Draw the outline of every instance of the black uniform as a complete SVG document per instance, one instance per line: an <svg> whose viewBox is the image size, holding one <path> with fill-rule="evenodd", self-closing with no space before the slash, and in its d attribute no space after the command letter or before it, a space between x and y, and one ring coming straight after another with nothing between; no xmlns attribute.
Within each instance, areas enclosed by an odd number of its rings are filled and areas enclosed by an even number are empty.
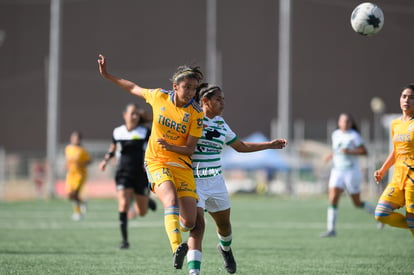
<svg viewBox="0 0 414 275"><path fill-rule="evenodd" d="M148 181L144 166L144 156L145 152L144 148L150 136L150 129L144 126L140 125L130 131L129 132L125 124L114 129L113 134L112 142L117 145L120 149L118 158L118 162L115 179L118 191L127 188L132 188L136 194L147 195L148 193Z"/></svg>

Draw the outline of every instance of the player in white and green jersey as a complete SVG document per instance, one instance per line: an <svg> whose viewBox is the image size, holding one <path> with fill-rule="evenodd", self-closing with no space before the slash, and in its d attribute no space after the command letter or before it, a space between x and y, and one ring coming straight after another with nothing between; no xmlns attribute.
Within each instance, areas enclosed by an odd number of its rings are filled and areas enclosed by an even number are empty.
<svg viewBox="0 0 414 275"><path fill-rule="evenodd" d="M367 201L363 201L360 196L361 190L362 175L360 166L358 162L358 157L362 155L366 155L367 151L362 138L351 115L346 113L341 113L338 119L338 128L332 134L332 152L325 157L325 161L332 159L333 163L329 179L329 205L327 211L327 231L321 233L320 237L332 237L336 236L336 222L338 214L338 205L343 192L346 191L349 195L355 207L363 209L374 217L375 207ZM382 228L383 224L378 224L378 228Z"/></svg>
<svg viewBox="0 0 414 275"><path fill-rule="evenodd" d="M219 253L223 256L225 269L230 273L236 273L236 265L231 248L232 238L232 233L230 219L230 203L228 194L222 173L221 159L223 150L226 145L230 146L238 152L251 152L269 149L281 149L286 146L287 141L283 139L275 139L271 141L255 143L241 141L221 116L224 108L224 97L223 93L219 87L206 84L202 84L198 90L196 97L197 100L202 107L204 115L202 136L197 143L196 149L192 157L193 165L193 171L196 182L199 199L197 206L197 220L196 227L190 233L189 244L197 249L190 249L187 254L187 259L189 274L199 274L201 265L201 255L202 241L205 227L204 222L204 210L210 213L216 224L217 232L219 243L217 247Z"/></svg>
<svg viewBox="0 0 414 275"><path fill-rule="evenodd" d="M221 159L221 154L225 146L226 145L230 145L237 140L237 136L230 128L221 116L218 115L211 119L205 116L203 120L203 135L198 141L196 149L192 157L194 177L197 179L209 178L222 174Z"/></svg>

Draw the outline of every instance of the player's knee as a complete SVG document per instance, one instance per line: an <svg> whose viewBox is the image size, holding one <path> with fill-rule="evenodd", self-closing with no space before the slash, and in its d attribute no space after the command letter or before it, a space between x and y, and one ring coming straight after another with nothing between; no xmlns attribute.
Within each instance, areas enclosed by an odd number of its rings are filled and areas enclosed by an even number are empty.
<svg viewBox="0 0 414 275"><path fill-rule="evenodd" d="M378 203L376 208L375 211L375 219L380 222L383 222L390 216L394 209L389 205L384 203Z"/></svg>
<svg viewBox="0 0 414 275"><path fill-rule="evenodd" d="M182 232L187 232L192 230L195 226L195 222L185 221L180 220L180 228Z"/></svg>
<svg viewBox="0 0 414 275"><path fill-rule="evenodd" d="M147 208L143 209L139 208L138 211L138 216L143 217L147 214L148 210L147 212Z"/></svg>
<svg viewBox="0 0 414 275"><path fill-rule="evenodd" d="M68 196L69 200L75 200L76 198L76 194L73 192L69 193Z"/></svg>

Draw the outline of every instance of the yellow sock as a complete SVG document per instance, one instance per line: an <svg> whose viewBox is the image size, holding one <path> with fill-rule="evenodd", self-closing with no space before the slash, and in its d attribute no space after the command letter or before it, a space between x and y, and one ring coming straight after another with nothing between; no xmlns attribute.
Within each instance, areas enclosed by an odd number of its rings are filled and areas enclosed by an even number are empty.
<svg viewBox="0 0 414 275"><path fill-rule="evenodd" d="M392 212L391 214L387 216L379 217L377 215L377 220L385 224L395 227L407 229L408 227L405 216L397 212Z"/></svg>
<svg viewBox="0 0 414 275"><path fill-rule="evenodd" d="M81 213L80 206L80 205L75 203L74 207L73 208L74 213L79 214Z"/></svg>
<svg viewBox="0 0 414 275"><path fill-rule="evenodd" d="M375 218L380 222L395 227L407 229L408 227L407 221L405 216L397 212L394 212L394 209L388 204L383 202L379 202L375 210Z"/></svg>
<svg viewBox="0 0 414 275"><path fill-rule="evenodd" d="M164 220L165 228L173 253L175 252L176 248L180 245L182 241L181 234L179 228L179 211L178 207L172 206L173 207L169 207L165 208L164 213Z"/></svg>

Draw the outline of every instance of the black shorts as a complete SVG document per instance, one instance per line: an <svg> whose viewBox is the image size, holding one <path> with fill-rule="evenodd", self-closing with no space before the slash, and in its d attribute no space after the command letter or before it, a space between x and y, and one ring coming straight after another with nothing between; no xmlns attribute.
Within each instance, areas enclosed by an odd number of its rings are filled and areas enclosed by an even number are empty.
<svg viewBox="0 0 414 275"><path fill-rule="evenodd" d="M148 195L149 193L148 184L148 180L147 175L144 168L138 168L133 170L117 170L115 177L116 185L117 190L129 189L133 189L135 194L142 195Z"/></svg>

